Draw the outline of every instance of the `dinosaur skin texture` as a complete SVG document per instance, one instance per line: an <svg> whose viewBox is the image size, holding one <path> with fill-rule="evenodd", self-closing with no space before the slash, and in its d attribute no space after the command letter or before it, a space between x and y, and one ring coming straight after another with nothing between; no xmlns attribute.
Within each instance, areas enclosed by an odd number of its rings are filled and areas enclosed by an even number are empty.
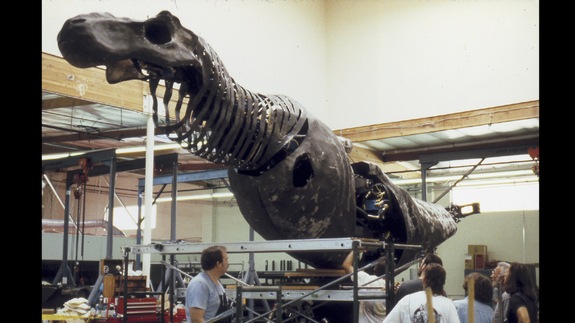
<svg viewBox="0 0 575 323"><path fill-rule="evenodd" d="M366 162L350 163L343 143L323 122L317 119L291 98L281 95L265 95L249 91L238 84L230 76L216 53L205 40L181 25L179 19L166 10L145 21L118 18L106 13L82 14L67 20L58 35L58 45L63 56L71 65L82 68L106 65L106 79L111 84L135 79L148 81L153 98L154 120L156 127L194 154L213 162L227 166L230 185L242 214L251 227L266 240L356 237L383 240L396 243L421 245L424 251L430 251L457 232L456 221L446 208L411 197L406 191L392 183L376 165ZM316 268L339 268L347 252L293 252L293 257ZM398 266L418 258L419 251L398 249L394 250ZM167 88L162 98L165 114L159 115L157 87L162 79ZM174 90L178 93L175 107L169 104Z"/></svg>

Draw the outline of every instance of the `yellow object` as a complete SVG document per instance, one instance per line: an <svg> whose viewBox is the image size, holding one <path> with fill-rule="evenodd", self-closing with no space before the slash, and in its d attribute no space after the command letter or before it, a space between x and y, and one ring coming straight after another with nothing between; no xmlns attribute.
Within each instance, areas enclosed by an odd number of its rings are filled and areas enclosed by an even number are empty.
<svg viewBox="0 0 575 323"><path fill-rule="evenodd" d="M473 278L470 278L468 282L468 323L474 323L474 303L475 295L474 284L475 282Z"/></svg>
<svg viewBox="0 0 575 323"><path fill-rule="evenodd" d="M431 323L435 323L435 318L432 301L432 292L431 288L427 287L428 288L425 288L427 302L428 322Z"/></svg>
<svg viewBox="0 0 575 323"><path fill-rule="evenodd" d="M56 314L42 314L42 321L60 321L77 320L81 320L84 322L89 322L93 319L89 317L88 318L79 316L66 315Z"/></svg>

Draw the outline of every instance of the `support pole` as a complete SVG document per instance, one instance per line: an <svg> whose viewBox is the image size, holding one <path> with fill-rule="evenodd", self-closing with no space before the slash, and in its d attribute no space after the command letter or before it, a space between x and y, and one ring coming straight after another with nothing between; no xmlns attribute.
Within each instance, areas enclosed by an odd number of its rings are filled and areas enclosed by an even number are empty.
<svg viewBox="0 0 575 323"><path fill-rule="evenodd" d="M178 166L177 159L172 162L172 176L171 207L171 217L170 236L171 242L176 242L176 220L177 198L177 182L178 184L177 175L177 170ZM176 283L176 276L179 276L179 273L174 270L170 267L171 268L167 268L168 274L170 278L169 283L169 319L171 323L173 320L173 309L175 301L174 297L175 293ZM175 256L173 253L170 257L170 264L174 266L175 260Z"/></svg>
<svg viewBox="0 0 575 323"><path fill-rule="evenodd" d="M107 235L106 259L113 259L113 232L114 228L113 221L114 199L116 171L116 158L115 154L111 157L110 169L110 173L109 171L110 176L109 189L110 191L108 195L108 212Z"/></svg>
<svg viewBox="0 0 575 323"><path fill-rule="evenodd" d="M66 183L64 219L63 246L62 261L60 267L51 285L57 285L60 281L64 286L69 284L68 279L69 278L72 286L76 286L74 280L68 265L68 249L69 227L70 203L70 198L71 192L70 188L72 184L73 180L73 175L68 171L67 176Z"/></svg>
<svg viewBox="0 0 575 323"><path fill-rule="evenodd" d="M421 162L420 160L421 165L421 169L422 191L422 198L420 198L424 201L427 201L427 180L426 182L427 176L427 170L433 166L437 164L437 162Z"/></svg>
<svg viewBox="0 0 575 323"><path fill-rule="evenodd" d="M143 187L139 185L138 188L137 202L138 204L137 226L136 237L136 243L141 245L142 241L142 225L141 227L142 221L142 200L144 188ZM134 269L137 270L142 270L141 255L141 254L137 253L135 259L135 264Z"/></svg>
<svg viewBox="0 0 575 323"><path fill-rule="evenodd" d="M359 318L359 302L358 300L359 296L358 287L358 283L359 253L358 247L360 242L356 240L352 242L353 262L353 276L352 274L353 282L353 313L352 311L353 322L358 322Z"/></svg>
<svg viewBox="0 0 575 323"><path fill-rule="evenodd" d="M386 312L389 313L395 303L395 289L394 291L395 281L394 283L395 276L394 272L395 270L394 253L395 255L394 249L394 245L391 241L390 243L386 243L385 251L386 263L387 264L386 269L386 278L385 282L387 298L386 296Z"/></svg>
<svg viewBox="0 0 575 323"><path fill-rule="evenodd" d="M155 126L153 120L152 106L150 102L151 98L148 94L144 102L144 110L148 113L147 128L145 163L145 195L144 200L145 204L144 213L144 224L143 244L150 244L152 240L151 237L152 203L154 168L154 134ZM143 254L143 266L142 271L149 279L151 271L151 254Z"/></svg>

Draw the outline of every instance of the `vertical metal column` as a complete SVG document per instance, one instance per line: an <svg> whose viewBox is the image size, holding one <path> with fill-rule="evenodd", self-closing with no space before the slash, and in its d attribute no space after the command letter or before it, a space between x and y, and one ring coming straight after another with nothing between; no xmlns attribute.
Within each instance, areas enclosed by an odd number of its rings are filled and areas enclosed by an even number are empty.
<svg viewBox="0 0 575 323"><path fill-rule="evenodd" d="M123 287L123 313L122 322L125 323L128 321L128 309L127 311L128 305L128 275L129 253L130 248L125 248L124 251L124 257L123 262L124 260ZM117 308L116 311L118 310Z"/></svg>
<svg viewBox="0 0 575 323"><path fill-rule="evenodd" d="M176 239L176 230L177 190L178 176L177 170L178 168L177 159L172 162L172 175L171 208L171 214L170 237L170 241L175 243ZM169 321L172 322L173 320L174 296L175 294L176 279L176 275L180 275L172 267L168 268L169 286L169 300L170 304L169 309ZM171 253L170 258L170 264L175 267L175 255Z"/></svg>
<svg viewBox="0 0 575 323"><path fill-rule="evenodd" d="M390 313L388 312L391 311L392 307L395 302L395 292L394 288L395 284L394 279L395 279L394 274L395 269L394 254L394 243L386 243L385 246L386 268L386 277L385 281L387 298L386 296L386 313Z"/></svg>
<svg viewBox="0 0 575 323"><path fill-rule="evenodd" d="M280 285L277 290L276 292L276 322L282 323L283 321L282 314L283 310L282 299L282 286ZM279 305L278 307L277 305L278 303Z"/></svg>
<svg viewBox="0 0 575 323"><path fill-rule="evenodd" d="M172 164L172 179L171 186L172 184L171 199L171 217L170 234L170 238L172 242L176 242L176 220L177 198L178 181L178 177L177 168L178 170L177 160L174 160Z"/></svg>
<svg viewBox="0 0 575 323"><path fill-rule="evenodd" d="M242 322L243 312L243 307L242 290L242 286L237 284L236 289L236 321L237 323L241 323Z"/></svg>
<svg viewBox="0 0 575 323"><path fill-rule="evenodd" d="M71 280L73 286L75 286L74 280L70 270L68 266L68 242L69 232L70 196L71 192L70 189L73 175L68 171L66 182L64 221L63 244L63 249L62 262L56 275L51 285L57 285L61 279L62 285L69 285L68 278Z"/></svg>
<svg viewBox="0 0 575 323"><path fill-rule="evenodd" d="M136 240L136 244L141 244L142 242L142 230L141 226L142 220L142 200L144 188L140 185L138 187L137 202L138 208L137 223ZM138 254L136 254L134 270L141 270L142 268L141 260L141 256L138 252Z"/></svg>
<svg viewBox="0 0 575 323"><path fill-rule="evenodd" d="M438 163L436 162L420 162L421 164L421 170L422 190L422 198L421 198L423 201L427 201L427 180L426 182L427 174L427 170L431 167Z"/></svg>
<svg viewBox="0 0 575 323"><path fill-rule="evenodd" d="M113 255L113 234L114 230L113 221L114 197L116 178L116 158L115 154L111 157L110 168L110 180L109 184L110 190L108 197L109 198L108 203L108 209L107 240L106 255L106 259L112 259Z"/></svg>
<svg viewBox="0 0 575 323"><path fill-rule="evenodd" d="M359 299L358 286L358 274L359 262L358 258L359 254L358 247L360 242L356 240L352 242L353 262L353 276L352 274L353 282L353 310L352 314L353 322L358 322L359 318L359 304L358 297Z"/></svg>

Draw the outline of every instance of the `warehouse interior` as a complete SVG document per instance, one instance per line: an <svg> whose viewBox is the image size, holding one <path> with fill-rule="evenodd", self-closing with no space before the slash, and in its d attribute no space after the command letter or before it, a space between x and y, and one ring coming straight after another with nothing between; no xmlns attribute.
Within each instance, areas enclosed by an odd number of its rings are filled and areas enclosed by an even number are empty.
<svg viewBox="0 0 575 323"><path fill-rule="evenodd" d="M325 124L349 146L348 157L352 162L365 161L376 164L393 182L415 198L445 206L478 204L480 211L460 219L456 233L436 248L448 273L445 289L450 299L464 298L462 283L469 269L489 273L498 260L530 264L539 287L539 1L455 2L435 1L225 1L180 2L170 1L42 1L42 280L48 285L76 287L62 297L93 296L104 265L122 263L126 249L139 244L179 242L189 244L191 252L178 254L174 259L187 269L198 270L198 247L213 243L228 245L250 241L259 249L266 240L250 228L240 211L226 175L226 167L194 155L154 128L150 112L151 99L147 81L136 81L108 84L104 67L76 68L63 59L56 38L65 20L81 13L108 12L117 17L145 20L166 9L179 18L182 24L206 40L216 50L235 81L257 93L289 95ZM295 272L309 268L284 251L253 253L230 253L230 272L246 274L252 263L262 280L274 281L272 272ZM161 279L162 253L130 255L135 263L142 262L146 285L156 286ZM397 283L415 276L415 263L394 278ZM151 196L154 200L151 210L144 211L137 205ZM474 254L469 251L480 245L481 267L476 267ZM151 193L143 190L149 178L158 180ZM62 307L61 299L51 299L43 307ZM119 167L111 173L110 161Z"/></svg>

